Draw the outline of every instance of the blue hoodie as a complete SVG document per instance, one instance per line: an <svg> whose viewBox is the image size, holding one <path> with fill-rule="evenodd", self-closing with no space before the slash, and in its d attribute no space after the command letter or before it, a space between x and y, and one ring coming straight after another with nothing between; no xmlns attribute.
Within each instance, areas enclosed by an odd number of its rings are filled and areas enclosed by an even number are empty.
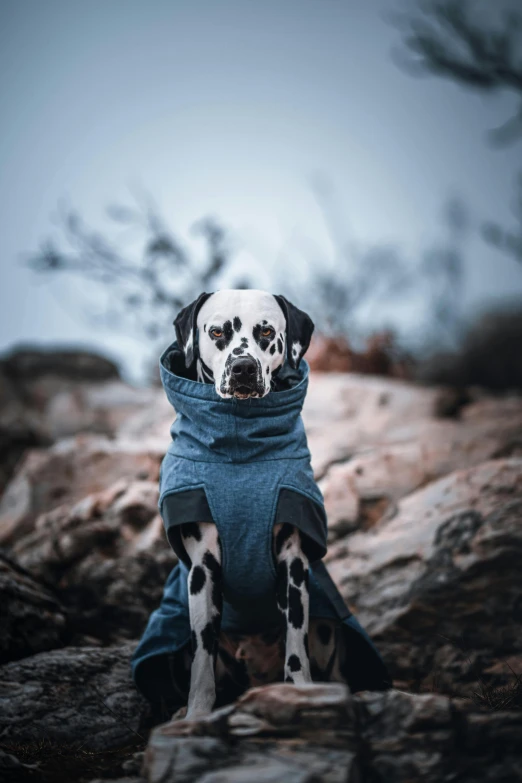
<svg viewBox="0 0 522 783"><path fill-rule="evenodd" d="M187 376L182 353L175 341L160 358L160 374L165 391L177 414L171 429L172 441L161 464L159 506L169 542L181 561L167 580L162 605L153 615L133 659L133 672L137 684L145 694L147 689L139 672L140 664L151 656L174 652L184 646L190 638L187 580L190 563L181 538L180 525L190 522L212 522L217 525L222 549L223 587L222 630L240 633L258 633L281 623L276 600L276 574L272 540L274 524L288 522L301 530L304 551L310 562L310 617L326 617L340 620L353 638L350 645L360 650L364 660L358 664L356 655L352 689L386 687L388 679L385 667L370 639L347 608L321 560L326 552L327 524L322 495L314 479L301 413L308 385L309 365L302 359L298 370L282 369L279 386L287 386L281 391L271 391L266 397L243 400L220 398L213 384L203 384Z"/></svg>

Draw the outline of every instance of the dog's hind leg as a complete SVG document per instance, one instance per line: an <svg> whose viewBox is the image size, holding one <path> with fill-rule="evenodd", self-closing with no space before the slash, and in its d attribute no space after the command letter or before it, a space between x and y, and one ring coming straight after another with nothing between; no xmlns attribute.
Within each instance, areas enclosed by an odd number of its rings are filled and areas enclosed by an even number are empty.
<svg viewBox="0 0 522 783"><path fill-rule="evenodd" d="M209 713L213 708L216 696L215 673L215 662L221 623L222 601L221 553L217 528L213 523L191 523L182 525L181 533L184 545L191 562L191 567L188 579L189 607L193 655L187 713L187 719L192 719Z"/></svg>
<svg viewBox="0 0 522 783"><path fill-rule="evenodd" d="M286 642L284 676L285 682L302 683L311 682L308 645L309 601L309 583L308 560L302 550L300 532L289 523L274 526L275 553L277 564L277 600L279 608L285 619L286 631Z"/></svg>

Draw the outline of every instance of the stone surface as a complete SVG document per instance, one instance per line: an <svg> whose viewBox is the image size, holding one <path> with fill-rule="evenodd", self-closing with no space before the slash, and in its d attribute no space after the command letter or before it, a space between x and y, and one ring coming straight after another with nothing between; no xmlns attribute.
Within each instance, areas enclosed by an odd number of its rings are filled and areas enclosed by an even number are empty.
<svg viewBox="0 0 522 783"><path fill-rule="evenodd" d="M147 706L135 690L131 679L129 661L134 645L128 644L104 648L92 647L73 647L41 653L0 667L0 745L12 742L29 743L43 740L66 745L82 741L86 750L100 751L134 744L147 714Z"/></svg>
<svg viewBox="0 0 522 783"><path fill-rule="evenodd" d="M313 684L299 687L279 684L250 690L233 706L224 708L199 721L181 721L163 725L154 730L145 755L143 773L150 783L199 781L207 783L222 783L226 781L279 782L312 783L319 780L334 783L359 780L355 766L355 717L347 689L343 685Z"/></svg>
<svg viewBox="0 0 522 783"><path fill-rule="evenodd" d="M363 447L347 462L332 465L320 485L324 495L331 540L360 528L371 526L387 508L394 506L399 499L428 483L457 470L477 465L494 457L515 454L518 434L522 434L522 405L519 400L508 399L476 403L466 408L459 419L424 418L416 424L409 417L407 423L394 423L376 445ZM369 513L374 508L375 514Z"/></svg>
<svg viewBox="0 0 522 783"><path fill-rule="evenodd" d="M67 766L72 780L118 777L124 783L297 781L301 783L392 783L412 780L506 783L520 779L522 640L518 567L522 552L522 399L514 395L494 398L474 389L460 392L355 374L312 373L304 416L317 477L325 494L330 542L327 563L345 598L384 654L399 690L350 696L343 686L318 684L299 688L286 684L256 689L203 720L165 724L154 731L141 768L150 715L130 680L130 655L151 611L158 605L166 576L174 562L157 509L158 473L175 414L160 389L132 390L102 365L82 368L82 361L26 355L0 378L0 444L7 443L8 460L0 464L0 478L15 469L0 505L0 623L0 654L6 662L0 668L0 775L16 769L20 780L36 779L56 768L51 744L42 763L36 752L44 741L68 749Z"/></svg>
<svg viewBox="0 0 522 783"><path fill-rule="evenodd" d="M68 631L66 613L56 596L49 589L23 569L0 554L0 664L46 650L62 646L68 639Z"/></svg>
<svg viewBox="0 0 522 783"><path fill-rule="evenodd" d="M311 377L303 414L312 456L312 463L317 477L322 477L331 464L347 460L363 447L381 442L392 428L400 426L406 421L412 424L434 417L440 395L439 389L420 387L397 380L352 374L332 373L315 373Z"/></svg>
<svg viewBox="0 0 522 783"><path fill-rule="evenodd" d="M230 781L261 783L281 781L345 783L402 783L409 780L431 783L459 780L474 783L499 780L506 783L520 779L522 752L518 740L522 724L522 714L514 712L483 713L470 703L454 701L442 695L405 693L395 690L384 693L360 693L352 697L342 685L291 686L281 684L251 690L234 704L197 721L164 723L153 731L145 755L143 773L148 783L224 783Z"/></svg>
<svg viewBox="0 0 522 783"><path fill-rule="evenodd" d="M522 616L519 611L519 566L522 549L522 458L487 462L466 471L458 471L410 495L399 503L397 511L381 520L371 531L355 534L331 547L327 559L329 569L347 601L384 653L396 679L428 685L436 677L441 688L443 679L446 687L465 682L477 684L478 667L489 666L503 657L519 652L522 644Z"/></svg>
<svg viewBox="0 0 522 783"><path fill-rule="evenodd" d="M81 432L101 433L113 436L121 423L133 412L142 407L151 407L159 390L134 388L120 381L117 367L109 359L87 352L70 350L56 351L30 349L16 350L0 359L0 493L6 485L24 452L29 448L47 446L59 438Z"/></svg>
<svg viewBox="0 0 522 783"><path fill-rule="evenodd" d="M14 539L33 531L37 515L55 508L59 505L76 503L90 494L102 491L121 478L157 481L159 476L159 465L165 450L149 450L138 440L113 440L103 437L80 435L73 438L61 440L49 449L30 451L25 457L17 473L8 486L0 504L0 545L9 545Z"/></svg>
<svg viewBox="0 0 522 783"><path fill-rule="evenodd" d="M121 480L104 491L90 495L72 506L64 505L41 515L37 520L33 532L21 537L11 548L11 555L25 568L54 587L67 609L76 632L93 636L107 642L140 637L150 614L160 602L164 581L177 560L166 540L162 521L157 508L158 482Z"/></svg>
<svg viewBox="0 0 522 783"><path fill-rule="evenodd" d="M0 749L0 780L4 783L39 783L43 778L42 774L36 765L31 765L23 764L17 757L10 753L4 751Z"/></svg>

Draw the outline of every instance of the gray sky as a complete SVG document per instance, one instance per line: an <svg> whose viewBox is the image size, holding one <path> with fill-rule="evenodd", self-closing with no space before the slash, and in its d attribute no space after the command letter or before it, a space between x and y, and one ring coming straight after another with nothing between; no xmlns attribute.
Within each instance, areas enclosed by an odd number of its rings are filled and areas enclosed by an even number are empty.
<svg viewBox="0 0 522 783"><path fill-rule="evenodd" d="M21 259L52 231L51 219L60 200L67 197L89 221L103 228L105 205L128 199L130 187L141 186L153 194L171 225L185 237L192 222L208 213L219 216L232 231L239 249L235 269L266 268L258 283L267 287L283 253L295 259L304 241L329 250L329 240L309 182L319 171L335 185L347 236L363 243L393 242L414 258L440 231L439 217L445 198L456 193L466 201L476 222L485 216L509 224L512 179L521 159L521 145L497 152L485 145L485 132L507 117L513 105L511 96L487 98L438 79L412 80L391 63L390 49L400 38L383 18L383 10L398 6L391 0L206 0L139 0L5 0L0 5L0 172L0 261L1 265L0 350L19 342L74 342L95 346L137 368L142 352L134 339L94 331L77 317L83 284L78 280L50 285L22 267ZM468 289L463 307L522 292L522 272L515 262L473 239L468 245Z"/></svg>

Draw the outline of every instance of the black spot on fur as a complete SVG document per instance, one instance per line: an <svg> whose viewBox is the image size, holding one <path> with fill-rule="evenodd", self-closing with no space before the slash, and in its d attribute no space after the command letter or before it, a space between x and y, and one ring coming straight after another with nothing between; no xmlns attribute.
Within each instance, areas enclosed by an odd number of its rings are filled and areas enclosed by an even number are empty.
<svg viewBox="0 0 522 783"><path fill-rule="evenodd" d="M282 341L278 336L277 341L277 346L279 353L281 353L282 355L283 350L283 346Z"/></svg>
<svg viewBox="0 0 522 783"><path fill-rule="evenodd" d="M293 581L295 585L299 587L305 579L305 571L303 562L301 558L296 557L292 562L290 568L290 574Z"/></svg>
<svg viewBox="0 0 522 783"><path fill-rule="evenodd" d="M208 550L204 553L203 562L204 566L211 572L213 580L219 580L221 577L221 566L213 554Z"/></svg>
<svg viewBox="0 0 522 783"><path fill-rule="evenodd" d="M266 370L266 374L269 374L269 368L267 365Z"/></svg>
<svg viewBox="0 0 522 783"><path fill-rule="evenodd" d="M201 633L201 638L205 651L212 655L214 652L216 644L216 635L213 621L206 624Z"/></svg>
<svg viewBox="0 0 522 783"><path fill-rule="evenodd" d="M272 356L275 352L276 348L275 342L270 348L270 353Z"/></svg>
<svg viewBox="0 0 522 783"><path fill-rule="evenodd" d="M266 350L270 344L270 339L262 336L261 333L264 327L260 324L256 324L253 329L253 336L258 344L262 351L266 351Z"/></svg>
<svg viewBox="0 0 522 783"><path fill-rule="evenodd" d="M276 536L275 547L277 556L282 550L284 544L287 540L292 534L294 529L293 526L288 523L284 523L281 527Z"/></svg>
<svg viewBox="0 0 522 783"><path fill-rule="evenodd" d="M317 634L320 641L324 646L328 645L330 641L332 633L331 627L324 624L320 624L317 628Z"/></svg>
<svg viewBox="0 0 522 783"><path fill-rule="evenodd" d="M194 656L196 652L198 644L197 643L197 636L194 630L192 630L191 633L191 646L192 656Z"/></svg>
<svg viewBox="0 0 522 783"><path fill-rule="evenodd" d="M205 584L206 580L206 575L204 570L201 566L197 565L193 567L191 574L190 589L190 593L194 595L198 594L203 588Z"/></svg>
<svg viewBox="0 0 522 783"><path fill-rule="evenodd" d="M292 675L287 675L285 678L285 682L288 683L294 684L294 679L290 676Z"/></svg>
<svg viewBox="0 0 522 783"><path fill-rule="evenodd" d="M244 337L241 338L241 343L244 347L248 347L248 338Z"/></svg>
<svg viewBox="0 0 522 783"><path fill-rule="evenodd" d="M206 332L206 324L204 324L204 332Z"/></svg>
<svg viewBox="0 0 522 783"><path fill-rule="evenodd" d="M203 557L203 563L211 573L212 579L212 601L214 606L218 611L221 615L222 605L222 598L221 579L222 571L221 566L213 554L208 550Z"/></svg>
<svg viewBox="0 0 522 783"><path fill-rule="evenodd" d="M294 628L298 629L302 627L304 622L304 612L301 598L300 591L291 584L288 591L288 602L289 604L288 621Z"/></svg>
<svg viewBox="0 0 522 783"><path fill-rule="evenodd" d="M244 351L243 347L240 346L233 349L232 353L237 356L241 355L245 352Z"/></svg>
<svg viewBox="0 0 522 783"><path fill-rule="evenodd" d="M292 654L289 658L287 664L288 662L288 666L292 672L296 672L301 670L302 667L301 662L299 658L296 654Z"/></svg>
<svg viewBox="0 0 522 783"><path fill-rule="evenodd" d="M227 320L224 324L222 329L223 335L215 340L216 347L220 350L224 350L229 344L233 336L233 329L231 321Z"/></svg>
<svg viewBox="0 0 522 783"><path fill-rule="evenodd" d="M197 542L201 541L202 535L201 530L198 523L184 523L182 526L182 533L183 537L193 537Z"/></svg>
<svg viewBox="0 0 522 783"><path fill-rule="evenodd" d="M278 606L282 610L286 610L288 603L288 599L287 595L288 589L288 573L286 561L281 561L277 567L277 579L276 594Z"/></svg>
<svg viewBox="0 0 522 783"><path fill-rule="evenodd" d="M239 317L235 316L233 320L233 327L236 332L240 332L242 325L242 323Z"/></svg>
<svg viewBox="0 0 522 783"><path fill-rule="evenodd" d="M304 647L307 657L308 659L309 657L309 648L308 633L306 633L304 639Z"/></svg>

